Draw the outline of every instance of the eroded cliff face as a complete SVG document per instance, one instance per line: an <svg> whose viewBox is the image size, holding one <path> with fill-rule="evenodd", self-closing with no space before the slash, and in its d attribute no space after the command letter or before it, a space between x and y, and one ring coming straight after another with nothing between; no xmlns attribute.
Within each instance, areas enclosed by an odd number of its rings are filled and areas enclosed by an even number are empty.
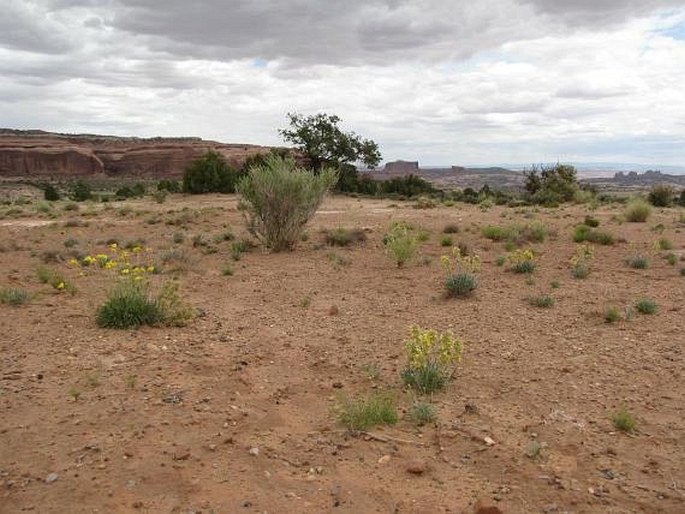
<svg viewBox="0 0 685 514"><path fill-rule="evenodd" d="M226 144L194 138L130 138L110 136L56 134L42 131L27 131L0 129L0 177L80 178L112 176L118 177L180 178L185 167L210 150L220 153L235 167L240 167L248 156L269 151L270 147L251 145Z"/></svg>

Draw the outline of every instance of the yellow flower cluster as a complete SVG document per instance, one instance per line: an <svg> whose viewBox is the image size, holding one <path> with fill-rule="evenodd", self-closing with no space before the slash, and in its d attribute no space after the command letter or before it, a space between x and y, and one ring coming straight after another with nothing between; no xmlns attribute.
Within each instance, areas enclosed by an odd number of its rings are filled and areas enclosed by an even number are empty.
<svg viewBox="0 0 685 514"><path fill-rule="evenodd" d="M577 245L574 253L569 260L570 264L574 267L582 265L586 265L592 260L594 253L593 248L587 244L581 244Z"/></svg>
<svg viewBox="0 0 685 514"><path fill-rule="evenodd" d="M518 249L513 252L509 254L508 259L511 264L515 266L528 261L533 261L535 256L532 249L521 250L523 249Z"/></svg>
<svg viewBox="0 0 685 514"><path fill-rule="evenodd" d="M480 269L481 262L479 256L475 255L470 256L464 255L459 247L453 247L451 253L453 255L443 255L440 260L442 267L446 270L447 274L451 276L456 274L460 271L468 273L477 273Z"/></svg>
<svg viewBox="0 0 685 514"><path fill-rule="evenodd" d="M461 361L463 352L463 343L454 337L453 333L449 331L439 333L432 329L423 329L417 325L410 326L410 337L404 343L405 351L407 356L408 366L410 369L419 370L432 365L437 367L442 371L449 369L452 365Z"/></svg>
<svg viewBox="0 0 685 514"><path fill-rule="evenodd" d="M140 254L148 250L139 245L133 246L130 251L119 249L117 243L113 243L108 246L112 254L99 253L95 255L87 255L80 260L74 259L69 260L69 264L78 267L89 267L93 265L106 270L113 270L121 275L128 276L133 276L135 280L141 280L144 273L153 273L157 270L154 265L147 263L143 263ZM135 262L130 258L135 254Z"/></svg>

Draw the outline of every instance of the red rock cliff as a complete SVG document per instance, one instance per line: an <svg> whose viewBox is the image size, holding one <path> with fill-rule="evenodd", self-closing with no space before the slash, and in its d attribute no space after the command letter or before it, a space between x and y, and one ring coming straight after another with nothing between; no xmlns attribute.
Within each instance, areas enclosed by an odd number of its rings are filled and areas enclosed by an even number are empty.
<svg viewBox="0 0 685 514"><path fill-rule="evenodd" d="M233 166L240 167L247 157L254 154L268 151L269 147L253 145L226 144L194 138L141 138L106 136L57 134L41 131L28 131L0 129L0 177L22 176L26 177L59 178L107 176L165 178L180 178L186 166L210 150L220 152Z"/></svg>

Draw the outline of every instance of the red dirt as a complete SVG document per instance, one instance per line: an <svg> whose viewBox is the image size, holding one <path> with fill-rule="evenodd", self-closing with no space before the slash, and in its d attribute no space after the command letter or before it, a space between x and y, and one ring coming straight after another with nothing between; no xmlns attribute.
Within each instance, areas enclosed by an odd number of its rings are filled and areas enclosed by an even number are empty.
<svg viewBox="0 0 685 514"><path fill-rule="evenodd" d="M123 217L117 210L96 210L88 218L65 212L53 225L37 226L7 217L0 229L0 286L23 287L40 294L28 306L0 306L0 512L385 512L624 513L685 512L684 322L685 276L656 254L647 270L630 269L624 261L638 251L647 254L658 237L671 238L677 255L684 255L685 241L676 210L657 211L645 225L612 222L618 208L604 207L592 213L605 229L627 241L608 247L596 247L592 273L586 280L571 279L568 260L575 247L569 236L588 211L580 205L533 213L498 207L487 212L465 205L418 210L384 201L330 198L308 227L310 237L293 252L269 255L255 248L234 264L235 276L221 276L221 263L230 262L230 242L217 243L218 253L206 255L191 246L192 234L218 235L229 222L238 235L245 235L234 197L172 197L163 205L130 200L133 212ZM144 238L154 253L174 246L172 233L187 233L183 246L196 257L195 269L181 275L181 292L201 314L186 327L107 330L96 327L93 315L111 283L103 273L80 274L65 263L50 264L79 286L76 296L54 292L35 278L42 252L55 249L66 256L63 240L78 238L77 250L93 254L105 249L104 240ZM435 425L417 428L404 416L414 396L403 388L400 373L405 363L402 344L411 323L453 332L465 342L465 358L448 388L432 397L439 418ZM539 256L533 284L495 264L504 249L480 235L480 225L526 223L540 220L558 232L555 239L531 245ZM457 223L463 230L453 236L483 258L478 290L467 299L444 299L439 234L446 223ZM334 412L340 396L394 389L400 406L400 422L395 426L373 428L367 436L347 433ZM383 252L381 240L390 220L405 219L431 233L421 252L430 261L397 268ZM627 307L644 295L656 301L659 313L609 325L602 318L607 306ZM368 242L348 250L324 246L321 228L368 227ZM609 416L623 405L637 416L637 432L626 434L614 430ZM557 300L552 309L535 309L525 298L545 292ZM165 224L184 205L193 210L186 229ZM526 449L533 439L545 444L540 460L526 457ZM89 226L64 227L71 217L88 222ZM666 227L661 235L650 229L659 223ZM380 375L370 379L371 364Z"/></svg>

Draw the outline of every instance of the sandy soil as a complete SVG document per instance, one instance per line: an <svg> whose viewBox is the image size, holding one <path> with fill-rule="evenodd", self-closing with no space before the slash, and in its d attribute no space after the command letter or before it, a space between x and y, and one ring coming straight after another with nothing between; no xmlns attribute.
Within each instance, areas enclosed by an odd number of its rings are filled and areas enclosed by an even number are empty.
<svg viewBox="0 0 685 514"><path fill-rule="evenodd" d="M0 512L74 513L79 512L311 512L388 513L479 512L532 513L685 513L685 334L683 261L670 265L650 248L658 237L669 237L678 256L685 255L685 230L675 209L656 211L647 223L618 224L619 207L603 207L592 213L604 228L623 240L614 246L596 248L592 274L584 281L571 278L568 260L574 249L570 233L589 211L583 205L536 212L497 207L485 212L466 204L418 211L408 203L330 198L308 227L309 239L294 252L269 255L255 247L237 263L230 260L230 242L217 242L218 253L205 254L190 241L199 233L210 239L230 225L237 236L247 235L234 197L172 197L164 204L136 201L60 214L55 221L43 215L4 219L0 231L0 286L25 287L37 295L27 306L0 305ZM103 272L82 275L67 263L69 251L62 243L72 237L80 242L73 250L93 254L106 250L105 239L144 239L153 254L181 246L196 258L192 269L180 276L182 296L200 312L197 318L185 328L98 329L93 317L112 281ZM452 329L466 344L465 358L448 388L432 397L438 421L419 429L405 415L415 397L400 380L405 361L402 344L412 323L441 330ZM538 220L557 232L557 237L533 245L539 263L531 281L495 265L504 248L480 235L485 224L529 223ZM468 299L445 299L439 239L446 223L458 223L462 232L453 236L483 258L478 290ZM335 409L342 396L386 389L395 390L401 414L397 426L372 428L367 435L351 434L339 423ZM390 221L404 219L430 233L421 261L398 270L383 251L381 239ZM78 285L78 294L59 293L35 278L43 256L55 249L66 261L48 264ZM626 307L645 295L658 302L659 312L610 325L602 315L609 306ZM352 248L330 248L323 243L322 228L367 228L368 242ZM622 405L638 419L635 434L614 430L610 417ZM556 299L552 309L533 308L525 298L542 292ZM651 256L649 269L631 269L624 261L638 252ZM544 446L539 459L525 455L533 440ZM236 273L225 277L219 270L228 261ZM175 232L187 234L184 243L171 242ZM186 227L165 223L186 216ZM666 228L661 235L652 229L660 223Z"/></svg>

